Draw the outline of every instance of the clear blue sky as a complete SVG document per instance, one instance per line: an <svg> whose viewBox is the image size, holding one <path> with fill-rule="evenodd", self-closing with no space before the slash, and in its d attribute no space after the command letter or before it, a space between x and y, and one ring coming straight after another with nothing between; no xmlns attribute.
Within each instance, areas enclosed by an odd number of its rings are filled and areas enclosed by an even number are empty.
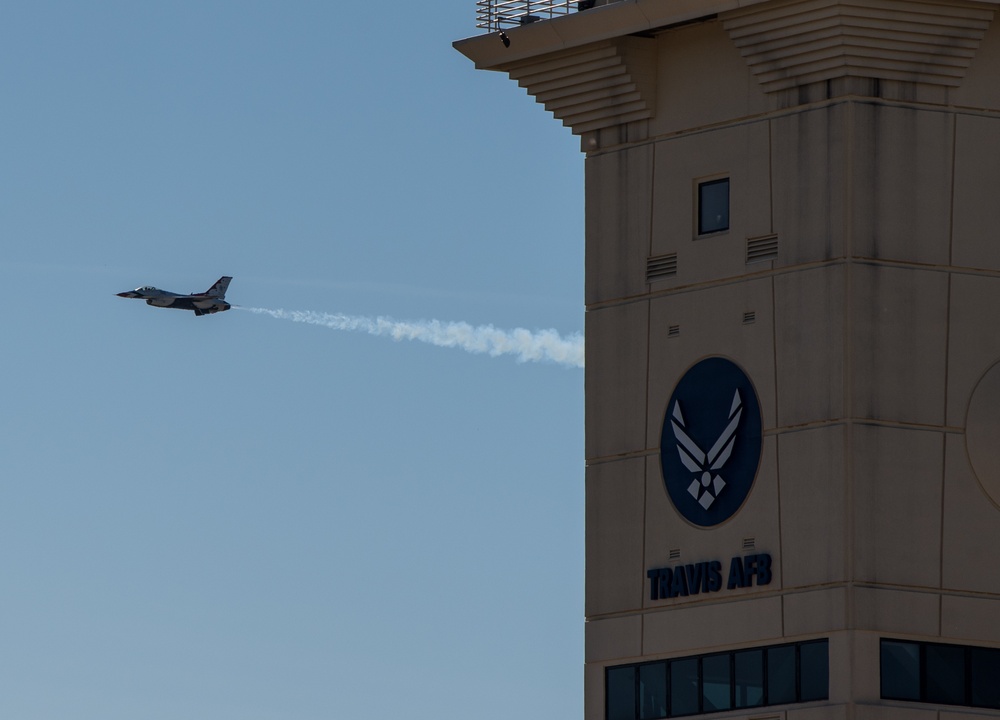
<svg viewBox="0 0 1000 720"><path fill-rule="evenodd" d="M223 273L235 276L227 299L247 306L580 332L583 324L583 162L577 139L504 75L477 71L450 43L475 33L475 0L362 3L300 2L38 2L4 3L0 31L0 291L4 307L0 353L0 717L31 720L449 718L550 720L582 717L583 613L583 370L300 324L239 311L200 318L114 296L145 283L183 292L203 291Z"/></svg>

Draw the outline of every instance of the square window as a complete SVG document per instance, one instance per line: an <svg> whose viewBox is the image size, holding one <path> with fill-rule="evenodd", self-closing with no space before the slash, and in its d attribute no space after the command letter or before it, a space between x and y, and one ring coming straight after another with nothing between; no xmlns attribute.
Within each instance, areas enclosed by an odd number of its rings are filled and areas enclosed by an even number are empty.
<svg viewBox="0 0 1000 720"><path fill-rule="evenodd" d="M767 704L774 705L796 702L796 654L794 645L788 645L767 648Z"/></svg>
<svg viewBox="0 0 1000 720"><path fill-rule="evenodd" d="M731 684L730 653L709 656L702 658L703 709L704 713L726 710L731 708Z"/></svg>
<svg viewBox="0 0 1000 720"><path fill-rule="evenodd" d="M960 646L928 644L925 651L927 702L956 705L966 705L965 692L966 677L965 666L965 648Z"/></svg>
<svg viewBox="0 0 1000 720"><path fill-rule="evenodd" d="M729 229L729 206L730 184L729 177L705 182L698 183L698 234L703 235L725 231Z"/></svg>
<svg viewBox="0 0 1000 720"><path fill-rule="evenodd" d="M970 665L971 685L971 704L974 706L1000 709L1000 685L997 681L1000 676L1000 650L995 649L974 647L971 651Z"/></svg>
<svg viewBox="0 0 1000 720"><path fill-rule="evenodd" d="M759 650L750 650L735 653L735 707L740 708L758 707L763 704L763 652Z"/></svg>
<svg viewBox="0 0 1000 720"><path fill-rule="evenodd" d="M667 694L666 663L656 663L639 666L639 687L640 701L639 716L640 720L657 720L667 717Z"/></svg>
<svg viewBox="0 0 1000 720"><path fill-rule="evenodd" d="M606 720L635 720L636 714L636 670L635 666L608 668L606 672Z"/></svg>
<svg viewBox="0 0 1000 720"><path fill-rule="evenodd" d="M816 642L805 643L799 646L800 666L800 701L804 702L827 699L829 694L829 669L828 640L824 640Z"/></svg>
<svg viewBox="0 0 1000 720"><path fill-rule="evenodd" d="M692 715L699 712L698 662L697 657L688 659L677 660L670 663L670 716Z"/></svg>
<svg viewBox="0 0 1000 720"><path fill-rule="evenodd" d="M918 643L882 640L880 656L881 696L884 699L909 700L920 701L920 655Z"/></svg>

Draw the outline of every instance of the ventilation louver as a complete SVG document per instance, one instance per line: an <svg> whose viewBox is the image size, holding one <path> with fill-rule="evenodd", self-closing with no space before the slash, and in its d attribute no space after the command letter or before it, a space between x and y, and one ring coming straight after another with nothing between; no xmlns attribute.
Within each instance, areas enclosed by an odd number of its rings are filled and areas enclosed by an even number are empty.
<svg viewBox="0 0 1000 720"><path fill-rule="evenodd" d="M670 253L668 254L651 257L647 259L646 282L649 283L677 275L677 257L676 253Z"/></svg>
<svg viewBox="0 0 1000 720"><path fill-rule="evenodd" d="M746 254L746 264L757 262L771 260L777 257L778 251L778 239L777 235L766 235L747 239Z"/></svg>

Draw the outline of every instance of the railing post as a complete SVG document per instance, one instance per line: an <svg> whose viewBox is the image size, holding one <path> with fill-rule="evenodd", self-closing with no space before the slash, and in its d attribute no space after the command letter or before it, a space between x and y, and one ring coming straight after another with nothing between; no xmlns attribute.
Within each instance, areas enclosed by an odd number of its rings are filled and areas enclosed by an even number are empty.
<svg viewBox="0 0 1000 720"><path fill-rule="evenodd" d="M489 32L495 32L503 29L503 23L524 25L542 19L550 19L576 11L593 7L596 0L476 0L476 26Z"/></svg>

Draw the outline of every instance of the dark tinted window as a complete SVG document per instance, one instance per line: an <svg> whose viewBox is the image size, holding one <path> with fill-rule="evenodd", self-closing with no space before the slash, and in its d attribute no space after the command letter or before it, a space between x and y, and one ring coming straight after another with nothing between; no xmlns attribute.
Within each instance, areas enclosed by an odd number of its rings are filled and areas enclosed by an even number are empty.
<svg viewBox="0 0 1000 720"><path fill-rule="evenodd" d="M636 693L635 682L636 670L635 666L622 666L624 667L608 668L606 676L606 698L607 710L606 714L607 720L635 720L635 701Z"/></svg>
<svg viewBox="0 0 1000 720"><path fill-rule="evenodd" d="M763 685L763 653L760 649L734 653L735 689L735 705L738 708L762 706L764 700Z"/></svg>
<svg viewBox="0 0 1000 720"><path fill-rule="evenodd" d="M770 705L796 702L796 671L795 646L780 646L767 649L767 658L768 678L767 683L768 695L767 700Z"/></svg>
<svg viewBox="0 0 1000 720"><path fill-rule="evenodd" d="M880 668L881 672L881 697L888 699L911 700L920 701L919 645L915 643L883 640L881 644Z"/></svg>
<svg viewBox="0 0 1000 720"><path fill-rule="evenodd" d="M729 178L725 178L698 184L698 234L705 234L723 231L729 229Z"/></svg>
<svg viewBox="0 0 1000 720"><path fill-rule="evenodd" d="M928 644L925 648L926 678L926 701L936 703L958 705L965 704L965 648L960 646Z"/></svg>
<svg viewBox="0 0 1000 720"><path fill-rule="evenodd" d="M702 660L703 708L703 712L712 712L726 710L731 707L731 684L730 653L703 657Z"/></svg>
<svg viewBox="0 0 1000 720"><path fill-rule="evenodd" d="M824 639L766 647L761 647L606 668L606 720L655 720L720 712L736 708L749 708L826 699L829 694L828 640Z"/></svg>
<svg viewBox="0 0 1000 720"><path fill-rule="evenodd" d="M666 663L655 663L639 666L639 675L640 720L656 720L667 717L667 694Z"/></svg>
<svg viewBox="0 0 1000 720"><path fill-rule="evenodd" d="M971 704L978 707L1000 708L1000 650L983 648L971 648L970 654Z"/></svg>
<svg viewBox="0 0 1000 720"><path fill-rule="evenodd" d="M698 699L698 658L691 658L670 662L670 701L671 715L675 716L680 715L694 714L699 712Z"/></svg>
<svg viewBox="0 0 1000 720"><path fill-rule="evenodd" d="M800 662L800 687L799 700L803 702L815 700L827 699L829 695L829 667L828 642L824 640L819 642L805 643L799 646Z"/></svg>

